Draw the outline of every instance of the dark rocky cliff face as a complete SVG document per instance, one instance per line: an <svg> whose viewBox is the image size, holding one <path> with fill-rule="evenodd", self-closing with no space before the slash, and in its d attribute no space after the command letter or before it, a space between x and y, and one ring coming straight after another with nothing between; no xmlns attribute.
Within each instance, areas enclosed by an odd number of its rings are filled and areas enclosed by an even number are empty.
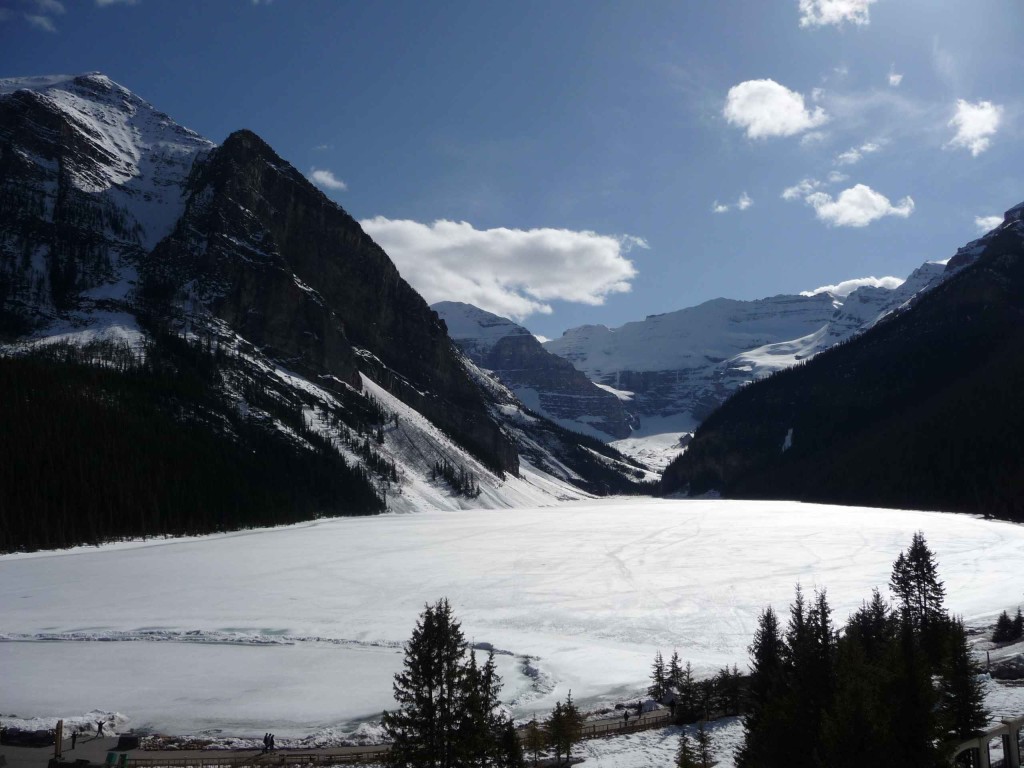
<svg viewBox="0 0 1024 768"><path fill-rule="evenodd" d="M781 498L887 507L967 511L1024 520L1024 404L1019 395L1019 383L1024 374L1024 227L1017 207L1007 213L1003 225L962 251L962 269L908 306L854 339L822 353L803 366L788 369L739 391L701 425L687 451L667 467L660 486L664 494L684 490L696 495L713 489L733 498Z"/></svg>
<svg viewBox="0 0 1024 768"><path fill-rule="evenodd" d="M446 301L436 303L432 307L446 323L452 339L476 365L492 372L530 408L570 429L588 428L604 435L601 439L629 437L633 420L616 396L594 384L568 361L550 352L526 329L509 320L466 303Z"/></svg>
<svg viewBox="0 0 1024 768"><path fill-rule="evenodd" d="M478 388L467 377L437 316L400 275L385 252L368 237L354 219L328 199L251 131L236 131L202 163L197 164L188 183L189 203L172 234L157 246L143 271L146 298L185 310L198 302L249 340L305 374L337 378L357 388L360 369L434 422L497 471L518 472L518 458L513 444L489 416Z"/></svg>

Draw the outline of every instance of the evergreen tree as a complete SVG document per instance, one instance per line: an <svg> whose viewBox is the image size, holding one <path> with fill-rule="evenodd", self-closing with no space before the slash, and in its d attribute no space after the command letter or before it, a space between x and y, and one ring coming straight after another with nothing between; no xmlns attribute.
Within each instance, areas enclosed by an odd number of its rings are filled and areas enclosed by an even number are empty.
<svg viewBox="0 0 1024 768"><path fill-rule="evenodd" d="M1014 622L1009 616L1005 609L998 618L992 636L992 641L998 643L1009 642L1014 639Z"/></svg>
<svg viewBox="0 0 1024 768"><path fill-rule="evenodd" d="M657 701L661 701L665 697L667 683L665 662L659 649L656 653L654 662L652 666L651 680L651 684L648 689L648 695Z"/></svg>
<svg viewBox="0 0 1024 768"><path fill-rule="evenodd" d="M446 598L425 607L406 647L402 671L395 675L394 696L400 707L395 711L383 713L383 726L392 743L387 759L390 766L408 768L503 767L518 768L522 763L521 748L513 749L506 736L511 723L498 712L501 681L496 672L493 651L482 667L478 666L474 652L467 655L467 642Z"/></svg>
<svg viewBox="0 0 1024 768"><path fill-rule="evenodd" d="M677 750L675 761L676 768L700 768L695 747L688 733L684 731L681 735L678 749Z"/></svg>
<svg viewBox="0 0 1024 768"><path fill-rule="evenodd" d="M547 723L547 742L554 748L557 765L561 763L563 753L567 764L571 758L572 747L580 740L583 722L582 716L572 699L570 690L564 704L558 701Z"/></svg>
<svg viewBox="0 0 1024 768"><path fill-rule="evenodd" d="M698 764L701 768L710 768L714 763L712 751L713 747L713 741L711 736L705 728L705 723L703 720L698 723L698 727L695 738L696 746L695 752Z"/></svg>
<svg viewBox="0 0 1024 768"><path fill-rule="evenodd" d="M682 679L683 673L680 659L678 651L674 650L670 659L667 675L667 680L668 686L674 690L677 696L682 686Z"/></svg>
<svg viewBox="0 0 1024 768"><path fill-rule="evenodd" d="M989 721L984 706L984 692L978 676L981 672L980 666L971 656L964 627L961 619L954 619L951 623L949 656L941 680L942 707L945 718L946 735L951 739L964 740L979 735Z"/></svg>
<svg viewBox="0 0 1024 768"><path fill-rule="evenodd" d="M938 663L942 653L947 626L944 604L945 590L943 582L939 580L934 557L925 540L922 532L918 531L913 535L911 545L905 553L901 552L894 564L890 584L901 614L910 624L915 633L920 636L925 650L931 663Z"/></svg>
<svg viewBox="0 0 1024 768"><path fill-rule="evenodd" d="M541 753L546 747L547 743L545 730L539 725L535 715L527 725L525 730L523 742L526 750L530 755L532 759L533 765L536 768Z"/></svg>
<svg viewBox="0 0 1024 768"><path fill-rule="evenodd" d="M675 719L678 724L692 723L698 719L700 710L700 695L697 682L694 678L692 664L688 661L680 674L679 686L677 690Z"/></svg>
<svg viewBox="0 0 1024 768"><path fill-rule="evenodd" d="M779 726L785 717L782 705L786 690L783 674L783 661L786 651L777 616L770 605L759 616L757 629L749 650L751 657L751 668L746 710L743 720L744 742L737 754L737 768L760 768L764 766L783 766L788 758L791 748Z"/></svg>
<svg viewBox="0 0 1024 768"><path fill-rule="evenodd" d="M428 765L437 768L454 768L461 760L463 750L458 742L460 713L466 705L466 640L446 598L433 605L427 605L418 620L406 648L402 671L396 674L393 688L398 710L384 713L382 724L392 746L388 753L389 766L415 768Z"/></svg>
<svg viewBox="0 0 1024 768"><path fill-rule="evenodd" d="M500 730L497 759L495 763L496 768L525 768L526 763L524 757L523 744L511 719L505 718Z"/></svg>
<svg viewBox="0 0 1024 768"><path fill-rule="evenodd" d="M1013 623L1012 640L1019 640L1024 638L1024 614L1022 614L1021 608L1018 607Z"/></svg>

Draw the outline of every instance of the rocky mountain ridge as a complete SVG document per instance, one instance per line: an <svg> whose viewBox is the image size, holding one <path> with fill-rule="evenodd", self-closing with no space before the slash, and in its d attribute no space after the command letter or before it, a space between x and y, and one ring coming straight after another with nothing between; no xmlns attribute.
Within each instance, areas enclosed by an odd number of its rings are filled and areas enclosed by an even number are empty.
<svg viewBox="0 0 1024 768"><path fill-rule="evenodd" d="M1024 520L1021 489L1024 473L1024 409L1017 391L1024 365L1024 203L1008 210L1001 225L957 252L943 281L861 334L818 355L806 365L782 371L739 392L702 424L688 450L669 466L662 481L662 492L700 494L712 489L730 497L783 498L876 506L964 511Z"/></svg>
<svg viewBox="0 0 1024 768"><path fill-rule="evenodd" d="M569 362L547 351L528 330L507 319L465 303L445 301L431 305L446 324L450 337L477 366L490 371L528 407L564 427L607 440L628 437L631 432L631 420L619 398L594 384Z"/></svg>
<svg viewBox="0 0 1024 768"><path fill-rule="evenodd" d="M591 467L601 476L614 452L583 459L575 471L556 478L518 460L524 443L539 457L548 449L530 438L532 426L502 426L519 406L493 400L449 338L444 325L359 224L251 131L235 131L219 146L184 128L103 74L0 80L0 368L0 382L11 397L24 397L24 376L47 382L61 371L79 387L48 389L9 425L29 444L11 455L9 492L19 494L25 533L50 514L53 530L71 531L56 546L90 537L202 531L273 522L273 507L301 501L303 514L349 513L352 500L366 498L365 513L388 507L535 504L578 494L580 484L601 492L618 480L586 480ZM169 488L192 487L199 497L187 501L195 516L167 504L186 504L185 496L148 497L141 465L82 464L76 476L103 474L132 484L124 493L104 494L85 525L65 526L61 502L43 494L47 446L33 443L57 413L86 415L120 434L134 434L140 419L161 420L198 454L245 457L248 443L282 460L249 462L246 476L210 473L176 458ZM318 467L317 495L294 496L286 471L292 460ZM248 484L260 499L278 499L261 511L224 514L222 499ZM160 467L165 447L142 430L137 453ZM62 446L67 464L78 464L78 455L108 456L101 445ZM138 513L120 514L105 505L130 498ZM623 479L643 473L625 463L611 474ZM85 442L100 438L102 430L70 430ZM72 485L59 486L73 496L97 492ZM25 544L15 536L0 548Z"/></svg>
<svg viewBox="0 0 1024 768"><path fill-rule="evenodd" d="M717 299L670 313L656 315L612 329L599 325L576 327L545 343L546 349L570 361L593 381L627 393L632 399L627 406L639 422L637 436L692 431L731 395L747 383L809 359L824 350L856 336L942 282L971 259L973 242L947 262L926 262L895 289L871 285L861 286L844 297L827 291L770 297L751 301Z"/></svg>

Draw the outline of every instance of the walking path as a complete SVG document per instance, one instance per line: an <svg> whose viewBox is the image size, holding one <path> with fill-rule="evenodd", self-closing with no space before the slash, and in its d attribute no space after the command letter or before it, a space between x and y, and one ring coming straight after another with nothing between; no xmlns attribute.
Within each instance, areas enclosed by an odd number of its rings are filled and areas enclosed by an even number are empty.
<svg viewBox="0 0 1024 768"><path fill-rule="evenodd" d="M332 747L309 749L278 749L265 754L259 749L233 750L150 750L137 749L116 751L118 737L80 737L75 750L70 750L70 738L64 741L63 761L73 767L76 761L82 760L93 766L106 764L108 753L125 756L125 768L204 768L244 768L250 766L273 768L280 766L306 766L378 762L389 747L385 745L357 747ZM586 722L583 728L582 738L596 738L662 727L672 723L667 709L644 713L641 717L632 714L627 724L621 716ZM36 748L0 746L0 767L6 759L6 768L47 768L54 751L52 746Z"/></svg>

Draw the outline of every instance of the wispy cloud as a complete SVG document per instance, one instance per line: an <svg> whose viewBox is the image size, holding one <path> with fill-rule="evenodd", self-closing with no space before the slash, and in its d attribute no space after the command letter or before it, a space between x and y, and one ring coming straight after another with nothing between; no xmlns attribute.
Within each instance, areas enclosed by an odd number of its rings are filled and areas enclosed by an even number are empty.
<svg viewBox="0 0 1024 768"><path fill-rule="evenodd" d="M974 220L975 225L980 233L986 233L999 226L1003 223L1004 217L997 215L992 215L988 216L976 216Z"/></svg>
<svg viewBox="0 0 1024 768"><path fill-rule="evenodd" d="M881 148L880 142L865 142L859 146L851 148L837 155L834 162L838 165L852 165L857 163L862 159L864 155L876 152Z"/></svg>
<svg viewBox="0 0 1024 768"><path fill-rule="evenodd" d="M890 68L888 76L888 83L890 87L898 87L901 85L904 75L896 72L895 69L895 63Z"/></svg>
<svg viewBox="0 0 1024 768"><path fill-rule="evenodd" d="M769 79L745 81L729 89L723 114L729 124L745 129L748 138L755 139L795 135L823 125L829 118L822 107L807 108L803 95Z"/></svg>
<svg viewBox="0 0 1024 768"><path fill-rule="evenodd" d="M878 278L872 277L859 278L843 281L837 284L822 286L810 291L804 291L799 295L806 296L812 296L827 292L835 296L844 298L857 289L867 286L884 288L890 290L897 288L903 284L906 280L893 276Z"/></svg>
<svg viewBox="0 0 1024 768"><path fill-rule="evenodd" d="M988 101L972 103L959 98L954 117L949 121L948 126L956 129L956 133L946 146L967 148L974 157L985 151L991 145L991 138L998 130L1001 122L1003 107Z"/></svg>
<svg viewBox="0 0 1024 768"><path fill-rule="evenodd" d="M841 26L847 22L857 25L866 25L870 23L869 8L876 0L799 0L800 20L800 27L806 27L832 25Z"/></svg>
<svg viewBox="0 0 1024 768"><path fill-rule="evenodd" d="M31 25L46 32L55 33L57 32L57 28L51 18L47 16L39 14L25 14L24 16L27 22Z"/></svg>
<svg viewBox="0 0 1024 768"><path fill-rule="evenodd" d="M907 218L913 213L915 207L913 199L909 195L893 205L888 198L863 184L859 184L842 191L835 199L827 193L818 191L805 197L805 202L814 209L817 218L831 226L844 227L863 227L883 217L892 216Z"/></svg>
<svg viewBox="0 0 1024 768"><path fill-rule="evenodd" d="M315 145L313 148L314 151L324 151L332 149L333 145L324 143L326 144Z"/></svg>
<svg viewBox="0 0 1024 768"><path fill-rule="evenodd" d="M118 4L129 5L134 5L138 4L139 0L95 0L97 6L102 7L106 7L112 5Z"/></svg>
<svg viewBox="0 0 1024 768"><path fill-rule="evenodd" d="M23 13L24 18L30 25L47 32L54 33L58 31L53 17L65 14L64 4L58 0L24 0L23 5L31 6L32 12Z"/></svg>
<svg viewBox="0 0 1024 768"><path fill-rule="evenodd" d="M361 221L363 227L389 254L403 275L428 301L455 300L467 302L503 316L519 320L536 313L551 313L550 301L559 300L600 306L608 295L629 291L637 270L626 256L634 247L648 247L641 237L601 235L595 232L545 228L524 230L503 228L478 230L469 223L439 220L430 224L378 217Z"/></svg>
<svg viewBox="0 0 1024 768"><path fill-rule="evenodd" d="M718 214L726 213L731 210L745 211L753 205L753 200L744 190L734 204L723 204L715 200L712 206L712 212Z"/></svg>
<svg viewBox="0 0 1024 768"><path fill-rule="evenodd" d="M322 188L338 191L343 191L348 189L347 184L342 180L337 178L332 171L325 169L319 169L314 167L310 169L309 179L316 185Z"/></svg>

